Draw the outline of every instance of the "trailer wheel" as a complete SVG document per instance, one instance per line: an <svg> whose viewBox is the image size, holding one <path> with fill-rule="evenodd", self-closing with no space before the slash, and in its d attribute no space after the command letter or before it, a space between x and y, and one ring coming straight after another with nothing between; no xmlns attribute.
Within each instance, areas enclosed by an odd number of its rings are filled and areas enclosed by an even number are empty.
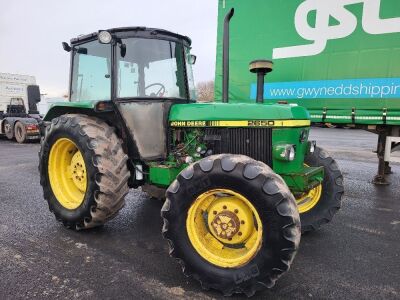
<svg viewBox="0 0 400 300"><path fill-rule="evenodd" d="M14 128L16 141L21 144L26 142L27 138L27 135L25 125L20 122L16 122Z"/></svg>
<svg viewBox="0 0 400 300"><path fill-rule="evenodd" d="M14 137L14 131L11 123L7 120L5 120L4 123L4 131L7 138L7 139L12 140Z"/></svg>
<svg viewBox="0 0 400 300"><path fill-rule="evenodd" d="M121 140L115 134L114 129L99 119L82 115L64 115L54 119L46 129L45 136L42 140L41 149L39 154L40 160L39 168L44 195L48 203L50 211L54 213L57 220L63 223L66 227L77 230L99 226L114 217L124 205L124 199L128 191L128 180L130 176L127 166L128 156L123 152Z"/></svg>
<svg viewBox="0 0 400 300"><path fill-rule="evenodd" d="M308 155L305 159L306 164L313 167L322 166L324 167L324 179L321 185L318 186L309 192L296 199L301 218L302 232L314 231L318 229L323 225L331 221L333 217L341 207L341 200L344 192L343 183L343 177L336 162L326 151L319 147L316 147L314 153Z"/></svg>
<svg viewBox="0 0 400 300"><path fill-rule="evenodd" d="M195 163L182 171L168 189L166 194L167 198L161 213L164 220L163 235L169 242L171 256L175 258L181 263L184 274L198 280L205 289L212 288L220 291L225 295L236 293L244 293L249 297L259 290L272 287L281 275L288 270L297 251L301 236L299 217L295 200L284 181L267 166L246 156L225 154L207 157Z"/></svg>

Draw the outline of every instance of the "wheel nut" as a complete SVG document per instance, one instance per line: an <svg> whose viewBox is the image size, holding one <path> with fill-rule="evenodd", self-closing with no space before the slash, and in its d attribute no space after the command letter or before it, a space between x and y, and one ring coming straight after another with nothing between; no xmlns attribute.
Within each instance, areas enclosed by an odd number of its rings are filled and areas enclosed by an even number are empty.
<svg viewBox="0 0 400 300"><path fill-rule="evenodd" d="M241 222L242 225L246 223L245 222L243 219Z"/></svg>
<svg viewBox="0 0 400 300"><path fill-rule="evenodd" d="M242 232L238 232L238 235L241 236L242 234Z"/></svg>
<svg viewBox="0 0 400 300"><path fill-rule="evenodd" d="M236 209L234 211L237 215L239 211L240 210Z"/></svg>
<svg viewBox="0 0 400 300"><path fill-rule="evenodd" d="M225 206L224 204L223 209L226 210L227 208L226 204Z"/></svg>
<svg viewBox="0 0 400 300"><path fill-rule="evenodd" d="M213 214L216 215L217 213L217 211L213 211Z"/></svg>

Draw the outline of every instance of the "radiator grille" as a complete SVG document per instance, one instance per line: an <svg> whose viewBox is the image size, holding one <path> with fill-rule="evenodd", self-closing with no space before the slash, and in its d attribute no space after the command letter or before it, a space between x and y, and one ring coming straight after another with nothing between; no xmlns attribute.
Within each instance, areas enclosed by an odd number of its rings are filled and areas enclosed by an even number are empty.
<svg viewBox="0 0 400 300"><path fill-rule="evenodd" d="M211 128L206 130L205 135L205 140L211 143L214 154L226 153L235 154L242 154L263 162L272 167L272 128Z"/></svg>

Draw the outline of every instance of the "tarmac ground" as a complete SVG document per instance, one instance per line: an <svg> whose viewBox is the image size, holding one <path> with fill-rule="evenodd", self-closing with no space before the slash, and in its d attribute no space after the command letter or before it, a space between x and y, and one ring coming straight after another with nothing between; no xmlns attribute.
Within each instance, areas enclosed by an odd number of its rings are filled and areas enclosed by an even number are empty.
<svg viewBox="0 0 400 300"><path fill-rule="evenodd" d="M167 243L161 236L162 222L160 216L161 202L149 198L139 190L132 190L127 197L126 205L118 216L101 228L82 232L74 232L66 229L53 218L43 197L38 174L38 144L18 144L0 138L0 299L75 299L199 299L222 298L218 292L210 291L204 292L196 281L185 277L176 261L169 257ZM312 128L312 138L335 157L345 177L345 194L342 208L331 223L316 232L303 235L299 251L290 271L283 276L272 289L255 295L253 299L400 299L400 164L392 164L393 174L389 176L390 186L376 186L371 183L377 169L377 157L372 151L376 149L377 135L357 130ZM239 295L231 299L244 298Z"/></svg>

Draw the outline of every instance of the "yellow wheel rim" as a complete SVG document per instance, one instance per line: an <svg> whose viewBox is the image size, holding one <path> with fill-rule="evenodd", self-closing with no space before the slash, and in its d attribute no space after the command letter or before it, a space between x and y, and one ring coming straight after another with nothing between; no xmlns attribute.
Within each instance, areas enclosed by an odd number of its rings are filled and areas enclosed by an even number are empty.
<svg viewBox="0 0 400 300"><path fill-rule="evenodd" d="M190 208L188 214L186 224L188 235L192 245L199 254L201 256L209 262L219 267L230 268L238 267L246 264L256 255L262 244L262 224L257 211L247 198L235 192L225 189L214 189L201 194L194 202Z"/></svg>
<svg viewBox="0 0 400 300"><path fill-rule="evenodd" d="M66 209L73 210L79 207L83 202L85 196L87 185L87 175L85 163L82 154L74 142L66 138L59 138L53 145L50 150L48 166L48 171L51 188L58 202Z"/></svg>
<svg viewBox="0 0 400 300"><path fill-rule="evenodd" d="M296 199L299 212L301 214L309 211L316 206L320 199L322 194L322 186L321 184L311 190L307 193Z"/></svg>
<svg viewBox="0 0 400 300"><path fill-rule="evenodd" d="M320 199L322 194L322 184L319 184L319 185L312 189L307 193L304 194L297 198L296 199L297 204L299 213L301 214L309 211L316 206ZM308 167L308 164L304 166Z"/></svg>

